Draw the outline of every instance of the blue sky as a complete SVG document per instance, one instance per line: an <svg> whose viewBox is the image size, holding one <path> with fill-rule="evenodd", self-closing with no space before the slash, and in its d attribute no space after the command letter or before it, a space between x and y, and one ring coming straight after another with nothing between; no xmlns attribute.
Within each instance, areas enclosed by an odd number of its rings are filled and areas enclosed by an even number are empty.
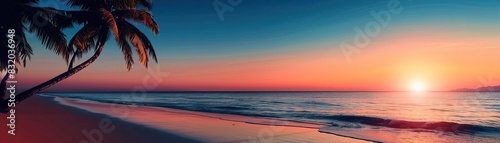
<svg viewBox="0 0 500 143"><path fill-rule="evenodd" d="M153 0L153 14L160 26L160 35L154 36L143 27L141 28L149 35L160 55L166 54L165 58L208 57L247 53L259 53L267 51L274 51L289 50L290 45L328 43L337 43L342 40L353 36L353 27L361 26L374 18L368 13L372 11L384 10L389 0L384 1L362 0L316 0L312 1L296 0L242 0L241 5L231 6L234 10L223 13L225 20L221 21L218 16L213 5L214 0ZM466 28L467 25L481 24L494 25L500 24L499 18L495 18L498 13L499 1L489 0L478 1L460 0L399 0L405 11L399 15L393 15L390 28L403 27L410 27L429 24L430 25L441 24L445 26L454 26ZM69 8L53 0L42 0L41 4L56 7L63 9ZM68 38L78 29L74 28L66 31ZM116 47L116 42L108 42L109 47ZM226 0L218 0L224 3L228 4Z"/></svg>
<svg viewBox="0 0 500 143"><path fill-rule="evenodd" d="M160 35L153 36L145 27L139 26L151 39L159 57L159 61L163 68L170 71L173 77L177 75L187 76L204 75L210 73L204 71L188 74L189 69L203 69L211 72L217 68L219 73L228 72L239 72L222 67L220 63L236 64L244 62L257 62L257 65L252 65L246 70L259 69L260 65L266 65L270 62L262 62L274 57L281 57L295 53L322 52L339 51L339 42L350 42L356 33L352 30L356 27L364 27L366 23L375 20L369 12L374 11L387 10L387 5L390 0L273 0L242 0L241 4L231 7L235 10L224 12L222 22L213 5L215 0L153 0L152 14L160 26ZM428 35L440 34L459 35L474 37L495 37L499 35L500 18L498 18L500 1L492 0L473 1L469 0L399 0L403 9L401 13L392 15L392 19L389 26L381 30L380 36L375 38L375 41L396 35L415 31L436 30ZM81 77L91 73L104 73L112 71L124 75L135 75L143 71L142 66L136 65L131 72L126 71L126 66L122 54L114 41L109 41L101 58L88 69ZM44 49L33 36L30 40L35 49L34 62L39 68L48 66L46 62L60 59L50 51ZM70 9L56 0L42 0L41 5L65 9ZM70 39L78 27L64 31ZM61 59L56 69L65 70L64 63ZM343 61L343 56L332 52L331 57L340 57ZM111 65L119 70L102 69ZM278 66L286 62L278 62L272 64ZM217 83L208 80L202 84ZM227 0L217 0L223 3L228 4ZM56 74L56 70L47 72ZM214 64L219 65L211 68ZM38 68L34 66L31 70Z"/></svg>

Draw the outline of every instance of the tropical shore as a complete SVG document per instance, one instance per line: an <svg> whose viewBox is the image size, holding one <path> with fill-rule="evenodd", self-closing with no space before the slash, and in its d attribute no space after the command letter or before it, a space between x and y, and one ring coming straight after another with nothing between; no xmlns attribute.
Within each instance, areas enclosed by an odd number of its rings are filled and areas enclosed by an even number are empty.
<svg viewBox="0 0 500 143"><path fill-rule="evenodd" d="M89 142L92 143L96 142L109 143L140 143L138 142L153 143L158 141L171 142L179 142L194 143L201 142L196 140L185 137L136 124L102 114L96 114L84 110L63 105L60 104L51 97L44 97L36 95L17 105L16 109L16 135L7 134L9 127L5 126L8 121L6 118L9 114L0 114L2 127L0 133L0 142L11 143L85 143ZM109 119L116 128L110 133L106 134L101 131L102 136L95 132L100 126L103 120ZM93 136L89 138L85 136L84 131ZM103 140L98 140L101 136Z"/></svg>
<svg viewBox="0 0 500 143"><path fill-rule="evenodd" d="M77 143L95 142L112 143L130 143L145 142L149 143L176 142L186 143L199 142L217 142L250 143L265 142L269 143L280 142L319 142L323 143L336 142L342 143L361 142L367 142L367 141L318 132L318 129L310 128L287 126L278 126L258 124L252 124L239 121L224 120L212 117L208 114L164 108L157 108L138 106L115 104L107 104L87 101L49 97L36 96L18 105L16 109L16 135L14 136L7 133L7 128L3 128L0 137L2 140L11 143L38 142L54 142ZM0 123L7 124L7 114L2 114Z"/></svg>

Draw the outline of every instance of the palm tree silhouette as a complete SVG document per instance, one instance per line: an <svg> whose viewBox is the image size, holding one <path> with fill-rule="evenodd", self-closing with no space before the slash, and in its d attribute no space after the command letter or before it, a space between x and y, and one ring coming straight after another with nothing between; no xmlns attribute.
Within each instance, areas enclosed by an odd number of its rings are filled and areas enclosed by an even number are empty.
<svg viewBox="0 0 500 143"><path fill-rule="evenodd" d="M21 62L25 65L26 61L33 55L32 48L27 41L26 36L26 32L30 32L35 33L37 37L41 40L45 47L57 53L55 54L62 55L67 60L71 52L67 51L66 44L65 34L63 34L61 30L73 26L69 18L65 15L63 11L57 10L53 8L32 6L37 4L40 0L5 0L0 3L0 9L2 12L0 18L5 21L0 23L0 29L2 34L6 34L9 29L15 29L16 31L15 37L19 44L16 52L17 56L17 60ZM7 50L0 50L0 70L3 71L7 68ZM1 42L3 48L7 48L6 45L7 38L3 35Z"/></svg>
<svg viewBox="0 0 500 143"><path fill-rule="evenodd" d="M73 25L70 19L65 15L63 11L57 10L53 8L43 7L37 7L33 5L38 4L39 0L4 0L0 2L0 10L1 12L0 17L3 21L0 24L0 33L4 34L0 39L1 50L0 51L0 71L5 71L8 67L8 49L7 42L9 38L5 34L7 34L9 29L14 29L15 33L13 37L16 42L17 47L15 49L15 62L26 66L26 61L30 59L33 54L32 48L27 41L27 33L34 33L41 41L44 46L49 49L60 55L67 61L72 51L67 51L65 35L63 34L62 29L74 26ZM6 83L7 77L11 74L6 74L2 80L0 85L2 89L0 92L1 99L3 100L6 92Z"/></svg>
<svg viewBox="0 0 500 143"><path fill-rule="evenodd" d="M78 31L75 35L69 42L68 47L70 48L75 47L75 52L68 67L68 70L72 69L75 57L81 58L82 54L87 52L95 45L96 49L101 41L103 46L109 36L107 31L111 31L123 52L127 65L127 69L130 70L134 61L132 57L132 51L129 42L133 45L138 55L140 63L148 67L149 56L153 57L157 63L157 58L152 45L147 36L136 27L126 20L130 20L144 24L147 27L156 35L159 31L159 27L150 13L146 10L138 10L135 8L139 5L146 7L148 10L151 9L152 4L150 0L127 0L123 1L117 0L110 0L97 5L95 4L80 0L66 0L71 6L80 8L84 11L78 11L66 12L72 17L74 21L80 24L84 24L84 27Z"/></svg>
<svg viewBox="0 0 500 143"><path fill-rule="evenodd" d="M80 11L65 11L65 14L71 18L74 23L83 24L83 27L72 37L67 46L65 46L65 51L70 51L73 55L69 64L67 71L39 85L25 91L17 95L16 102L20 102L45 89L75 74L88 66L98 58L108 40L112 35L124 54L127 69L130 70L134 61L132 55L132 46L134 47L139 58L140 63L148 67L149 57L151 56L157 63L157 58L152 45L147 36L136 27L129 22L129 20L144 24L147 27L156 35L159 31L159 27L148 10L150 10L152 5L151 0L62 0L72 7L80 8ZM83 54L93 49L94 51L93 56L75 67L72 66L76 58L81 58ZM137 9L142 6L148 9ZM6 102L1 104L5 109ZM69 59L69 56L64 55L65 59Z"/></svg>

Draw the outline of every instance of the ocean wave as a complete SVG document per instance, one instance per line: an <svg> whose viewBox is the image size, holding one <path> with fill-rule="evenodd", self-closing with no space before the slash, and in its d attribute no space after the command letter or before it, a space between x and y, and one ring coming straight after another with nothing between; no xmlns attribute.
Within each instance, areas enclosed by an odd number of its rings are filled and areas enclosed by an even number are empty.
<svg viewBox="0 0 500 143"><path fill-rule="evenodd" d="M474 134L479 133L500 133L500 128L494 127L476 125L468 124L463 124L452 122L448 122L440 121L436 122L426 121L409 121L403 120L387 119L375 117L362 116L346 115L335 115L331 116L326 116L322 118L351 123L357 123L374 126L379 126L392 128L405 129L424 129L429 130L449 132L460 133ZM334 126L347 127L351 126L344 126L334 122L330 125ZM358 125L353 127L359 127Z"/></svg>
<svg viewBox="0 0 500 143"><path fill-rule="evenodd" d="M300 102L300 104L312 105L317 106L342 106L340 105L332 104L324 102L312 101L303 101L305 102Z"/></svg>
<svg viewBox="0 0 500 143"><path fill-rule="evenodd" d="M313 110L299 110L295 109L291 110L283 110L264 108L260 108L256 106L238 106L223 104L206 105L204 104L187 104L186 101L179 102L175 100L167 102L163 101L145 101L141 102L126 100L121 100L121 98L110 98L110 95L106 98L102 98L99 96L82 96L73 94L71 97L67 95L62 97L78 98L86 100L90 100L107 103L140 105L171 108L185 110L205 112L239 115L245 116L267 118L320 125L329 127L346 128L363 128L367 125L380 127L384 127L398 129L412 129L412 131L421 130L439 131L446 132L457 133L476 134L489 133L500 134L500 126L488 126L489 124L469 124L453 122L439 121L411 121L396 119L391 119L378 117L355 115L333 115L329 112L324 112ZM318 101L308 101L292 102L288 103L280 101L261 101L264 102L277 102L290 105L291 104L296 104L307 105L305 106L298 106L307 109L320 109L316 106L323 107L329 107L337 105ZM498 107L498 105L494 103L493 107ZM493 116L499 118L500 116Z"/></svg>
<svg viewBox="0 0 500 143"><path fill-rule="evenodd" d="M218 106L216 107L212 107L215 108L221 109L234 110L250 110L251 108L242 107L234 106Z"/></svg>

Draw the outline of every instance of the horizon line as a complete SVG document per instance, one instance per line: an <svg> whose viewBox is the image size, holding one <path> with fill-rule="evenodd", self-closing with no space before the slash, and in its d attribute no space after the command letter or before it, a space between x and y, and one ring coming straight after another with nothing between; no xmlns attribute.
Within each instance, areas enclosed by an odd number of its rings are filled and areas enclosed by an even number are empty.
<svg viewBox="0 0 500 143"><path fill-rule="evenodd" d="M250 93L255 92L255 93L274 92L413 92L415 91L391 90L344 90L346 91L340 90L334 90L310 91L306 90L300 91L301 90L294 91L288 90L274 90L270 91L260 90L253 91L243 90L234 90L226 91L222 90L212 91L191 91L184 90L180 91L147 91L143 93L208 93L223 92L227 93L244 92ZM132 92L130 91L76 91L72 92L68 91L53 91L49 92L41 92L41 94L46 93L121 93ZM480 91L482 90L474 91L464 91L444 90L437 90L433 91L422 91L425 92L500 92L500 91Z"/></svg>

